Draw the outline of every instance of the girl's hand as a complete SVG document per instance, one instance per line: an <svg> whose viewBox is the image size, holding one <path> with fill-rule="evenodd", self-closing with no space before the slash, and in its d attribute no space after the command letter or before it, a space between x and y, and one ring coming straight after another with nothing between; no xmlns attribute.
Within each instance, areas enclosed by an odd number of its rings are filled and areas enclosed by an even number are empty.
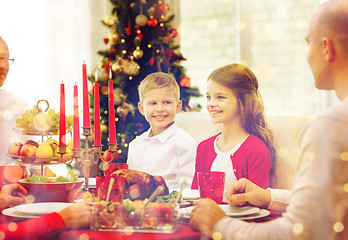
<svg viewBox="0 0 348 240"><path fill-rule="evenodd" d="M256 185L249 180L243 178L241 179L240 179L232 185L230 189L227 190L227 198L230 205L234 206L238 206L251 205L263 208L268 208L271 202L271 196L270 192L266 189L261 188Z"/></svg>
<svg viewBox="0 0 348 240"><path fill-rule="evenodd" d="M28 195L28 193L26 189L18 184L7 184L9 185L5 185L1 188L0 197L0 208L5 208L11 205L12 204L16 205L24 203L26 200L26 195Z"/></svg>

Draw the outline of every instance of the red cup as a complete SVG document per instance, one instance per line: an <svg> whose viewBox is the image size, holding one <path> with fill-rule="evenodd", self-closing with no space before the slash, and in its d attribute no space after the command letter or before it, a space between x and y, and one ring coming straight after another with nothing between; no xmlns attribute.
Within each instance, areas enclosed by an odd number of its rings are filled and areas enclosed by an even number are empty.
<svg viewBox="0 0 348 240"><path fill-rule="evenodd" d="M122 169L128 169L128 164L124 163L104 163L104 176L107 176L111 175L114 171Z"/></svg>
<svg viewBox="0 0 348 240"><path fill-rule="evenodd" d="M109 185L111 178L115 179L110 195L109 201L117 202L121 203L123 200L124 192L126 184L126 180L122 177L116 176L109 177L111 176L97 176L96 179L96 183L97 197L101 200L106 200Z"/></svg>
<svg viewBox="0 0 348 240"><path fill-rule="evenodd" d="M6 184L17 183L19 180L24 178L25 176L25 166L17 165L8 165L6 166L0 166L0 188L4 185Z"/></svg>
<svg viewBox="0 0 348 240"><path fill-rule="evenodd" d="M213 171L211 172L198 172L197 174L198 182L198 186L201 198L210 198L217 202L217 203L221 205L223 196L225 180L225 173L223 172L219 172Z"/></svg>

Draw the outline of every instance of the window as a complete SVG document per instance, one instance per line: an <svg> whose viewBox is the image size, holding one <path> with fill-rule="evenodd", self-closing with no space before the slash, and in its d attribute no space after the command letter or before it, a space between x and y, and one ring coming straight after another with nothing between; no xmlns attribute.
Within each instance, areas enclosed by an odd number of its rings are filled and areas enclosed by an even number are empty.
<svg viewBox="0 0 348 240"><path fill-rule="evenodd" d="M216 1L202 0L194 0L188 1L180 0L180 39L181 51L188 60L182 64L187 68L187 74L191 79L192 86L199 86L201 92L204 96L207 77L216 68L235 62L241 63L249 67L256 75L259 81L260 91L264 101L266 114L275 115L314 115L327 106L331 104L333 94L316 90L310 69L306 61L307 44L304 40L307 32L308 21L320 2L319 0L303 0L299 1L293 0L282 1L276 0L220 0ZM192 98L191 103L199 103L205 108L205 99L204 97L197 99Z"/></svg>

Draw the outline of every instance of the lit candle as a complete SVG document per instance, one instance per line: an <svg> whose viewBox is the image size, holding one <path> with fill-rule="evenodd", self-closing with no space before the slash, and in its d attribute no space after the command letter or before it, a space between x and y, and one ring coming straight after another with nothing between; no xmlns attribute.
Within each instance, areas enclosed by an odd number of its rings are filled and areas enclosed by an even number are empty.
<svg viewBox="0 0 348 240"><path fill-rule="evenodd" d="M89 107L88 93L87 76L87 74L86 65L85 60L82 65L83 79L83 127L89 127L91 126L90 122Z"/></svg>
<svg viewBox="0 0 348 240"><path fill-rule="evenodd" d="M108 87L109 87L108 91L109 109L109 144L116 144L116 134L115 117L114 104L113 87L112 74L111 69L110 69Z"/></svg>
<svg viewBox="0 0 348 240"><path fill-rule="evenodd" d="M79 115L78 96L78 87L75 82L73 94L74 97L73 102L73 148L76 149L80 149L80 138L79 119Z"/></svg>
<svg viewBox="0 0 348 240"><path fill-rule="evenodd" d="M59 130L59 145L66 145L66 133L65 116L65 89L64 84L62 81L60 88L60 113Z"/></svg>
<svg viewBox="0 0 348 240"><path fill-rule="evenodd" d="M98 78L97 71L95 74L94 97L94 130L95 134L94 145L98 146L101 145L101 141L100 122L100 108L99 93L99 89Z"/></svg>

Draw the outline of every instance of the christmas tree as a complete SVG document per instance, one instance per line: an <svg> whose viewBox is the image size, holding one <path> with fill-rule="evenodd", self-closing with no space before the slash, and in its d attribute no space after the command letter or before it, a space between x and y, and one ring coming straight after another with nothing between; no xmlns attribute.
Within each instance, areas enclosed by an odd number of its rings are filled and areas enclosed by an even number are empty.
<svg viewBox="0 0 348 240"><path fill-rule="evenodd" d="M164 72L172 74L179 84L184 111L189 109L188 101L191 96L200 96L199 89L190 87L190 80L185 74L185 70L179 63L186 59L178 51L179 46L174 44L173 40L178 34L178 30L170 25L175 15L167 16L168 10L168 5L162 1L156 0L111 0L113 7L110 16L106 16L102 21L102 24L110 29L109 35L103 39L107 49L98 52L102 57L100 62L95 70L98 76L98 82L100 86L100 105L102 140L103 150L108 149L108 116L107 83L109 79L112 79L114 86L114 98L116 118L116 127L118 148L119 156L115 162L127 162L128 143L143 132L149 127L146 121L137 109L138 97L137 88L141 80L145 78L148 74L155 72ZM88 77L90 82L95 82L94 74ZM93 103L93 92L90 96L90 103ZM93 112L93 104L90 105Z"/></svg>

